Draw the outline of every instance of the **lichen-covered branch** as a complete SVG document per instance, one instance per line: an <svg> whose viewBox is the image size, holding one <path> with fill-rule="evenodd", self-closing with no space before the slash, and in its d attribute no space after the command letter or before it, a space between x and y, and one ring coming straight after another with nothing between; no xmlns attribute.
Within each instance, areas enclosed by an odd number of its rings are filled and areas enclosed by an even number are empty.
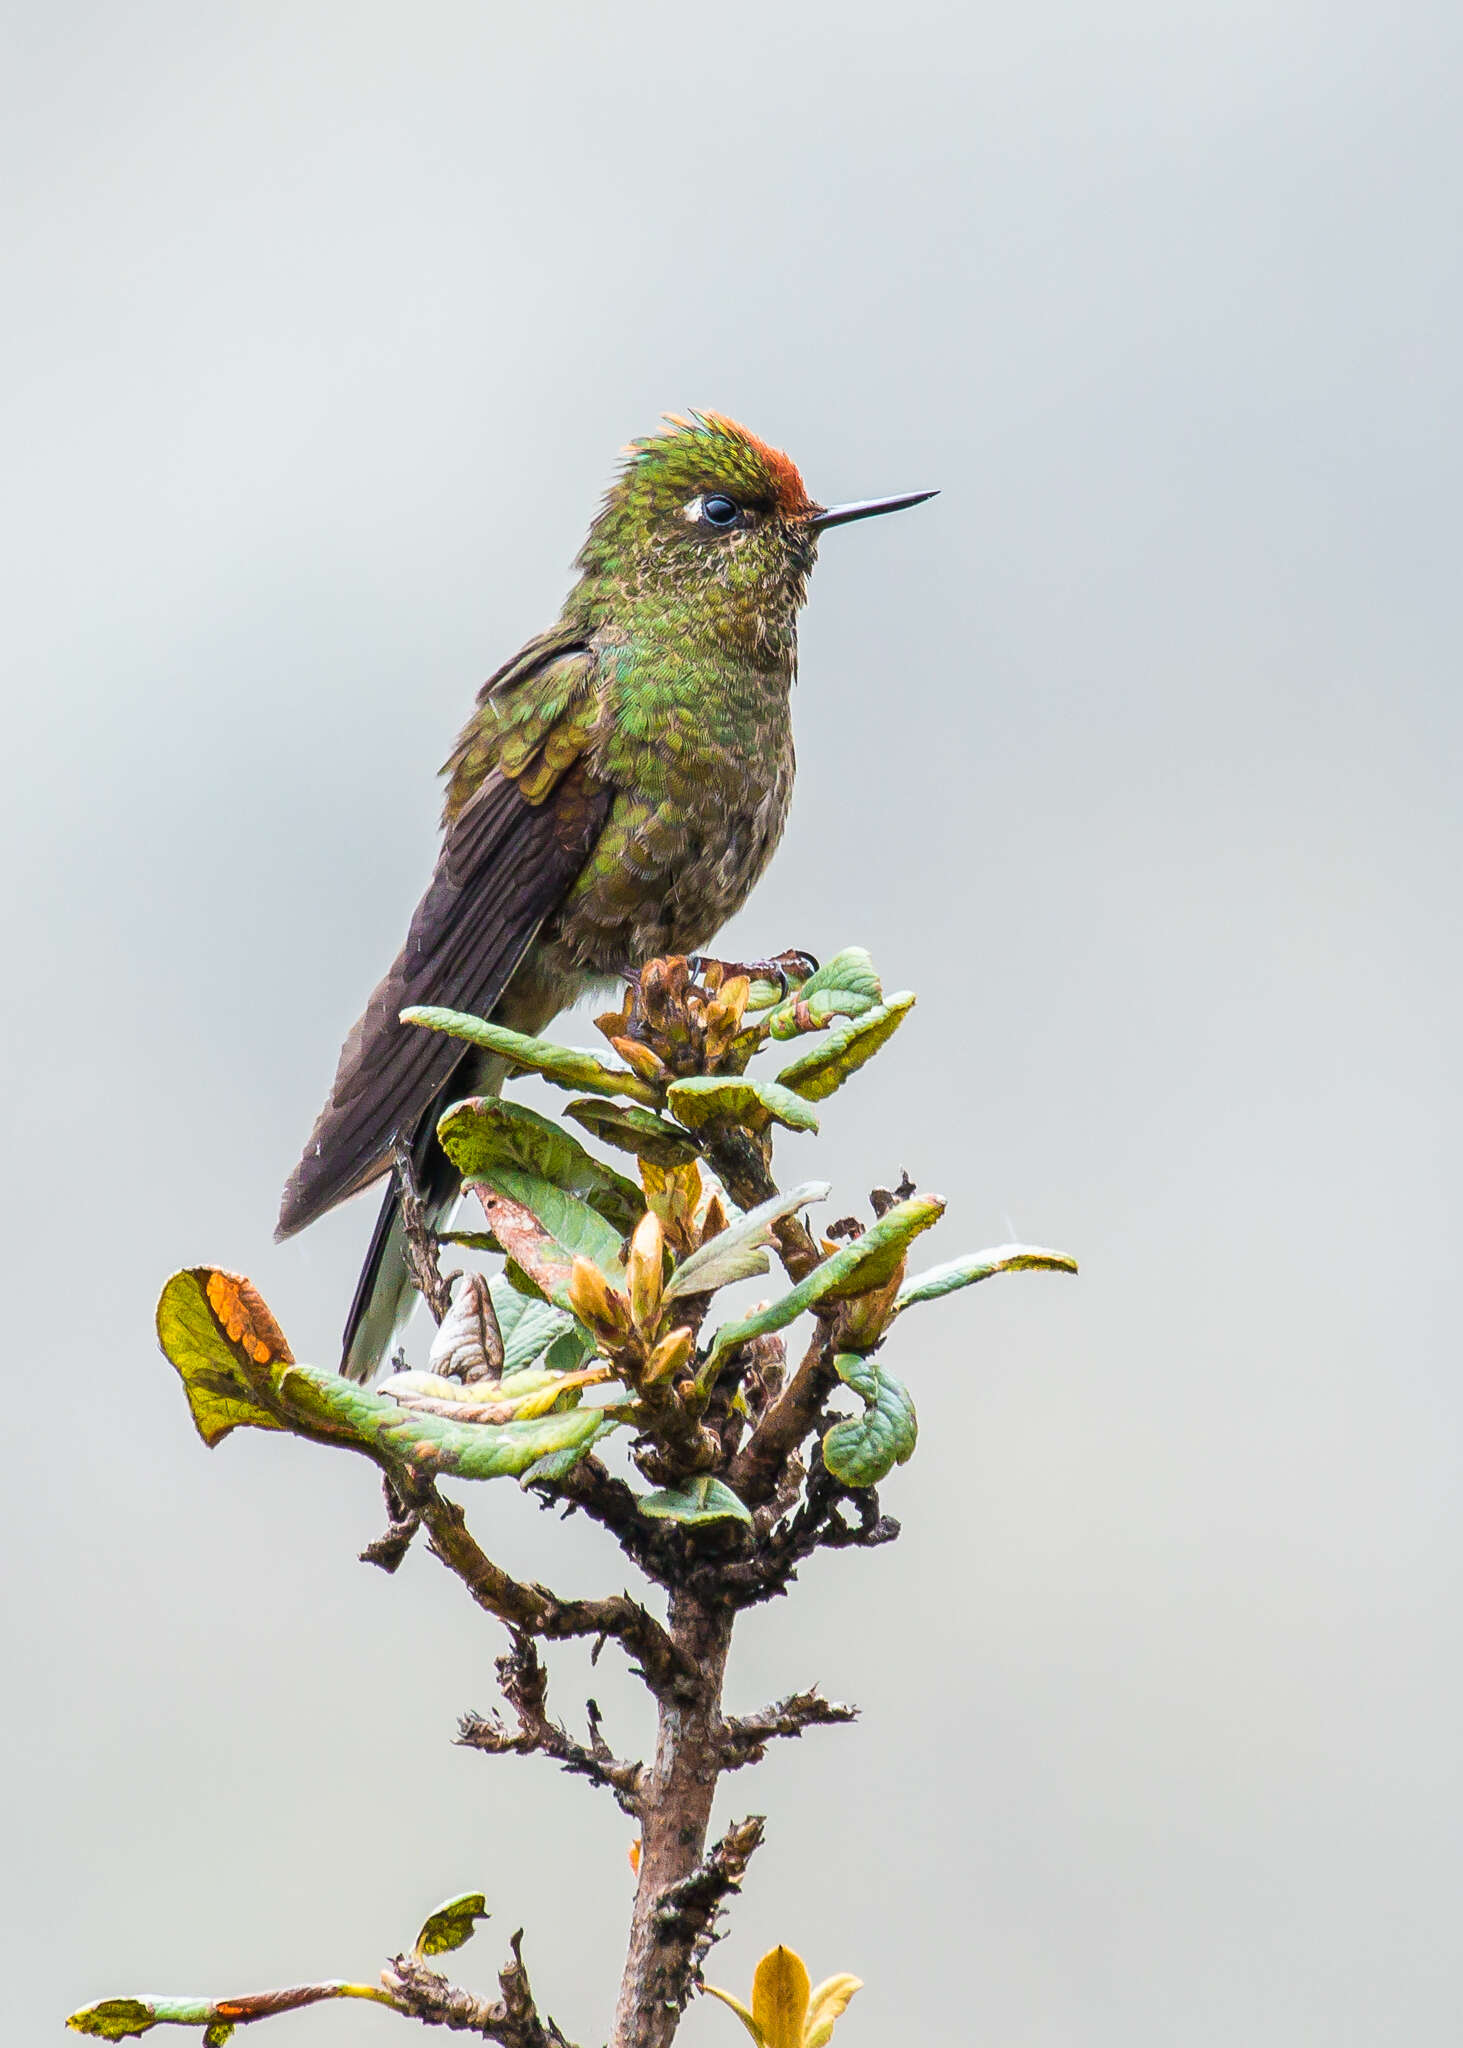
<svg viewBox="0 0 1463 2048"><path fill-rule="evenodd" d="M397 2010L425 2023L476 2034L505 2048L572 2048L554 2021L538 2014L521 1953L521 1929L511 1939L512 1958L499 1973L500 1998L488 2002L452 1985L414 1953L393 1958L381 1975Z"/></svg>
<svg viewBox="0 0 1463 2048"><path fill-rule="evenodd" d="M718 1923L733 1896L740 1891L750 1857L763 1841L766 1817L754 1815L734 1824L692 1871L662 1892L655 1911L656 1924L668 1946L673 1945L679 1962L664 1973L663 1988L668 2002L683 2010L696 1985L705 1956L720 1936Z"/></svg>
<svg viewBox="0 0 1463 2048"><path fill-rule="evenodd" d="M430 1488L424 1498L422 1516L428 1530L429 1548L461 1581L477 1604L520 1634L555 1640L590 1638L617 1640L637 1664L648 1686L659 1697L673 1697L696 1686L697 1674L693 1663L649 1612L625 1594L597 1600L562 1599L540 1584L518 1582L490 1560L469 1532L461 1507Z"/></svg>
<svg viewBox="0 0 1463 2048"><path fill-rule="evenodd" d="M551 2018L539 2016L521 1955L522 1930L511 1937L511 1958L499 1973L500 1997L488 2001L454 1984L429 1966L426 1957L463 1945L482 1913L481 1894L451 1902L428 1920L413 1950L390 1959L376 1984L337 1980L218 1999L113 1998L99 2001L70 2015L66 2024L75 2032L113 2042L139 2035L159 2025L203 2026L205 2048L220 2048L235 2029L326 2001L355 1998L383 2005L409 2019L471 2033L506 2048L573 2048Z"/></svg>
<svg viewBox="0 0 1463 2048"><path fill-rule="evenodd" d="M773 1496L784 1467L813 1429L837 1381L833 1361L832 1328L826 1319L819 1320L813 1337L793 1375L777 1395L732 1464L726 1480L749 1507L758 1508Z"/></svg>
<svg viewBox="0 0 1463 2048"><path fill-rule="evenodd" d="M457 1738L458 1744L494 1755L541 1753L559 1763L565 1769L611 1791L624 1812L638 1821L641 1817L639 1790L644 1766L616 1758L603 1738L599 1709L592 1700L588 1704L589 1744L573 1741L562 1726L550 1718L547 1709L548 1675L531 1638L515 1633L509 1653L498 1659L496 1667L502 1691L518 1722L516 1732L497 1714L485 1717L472 1712L462 1717Z"/></svg>
<svg viewBox="0 0 1463 2048"><path fill-rule="evenodd" d="M858 1719L858 1708L822 1698L815 1690L792 1694L748 1716L728 1717L722 1726L721 1766L729 1771L762 1761L768 1742L777 1738L799 1738L808 1727L844 1725Z"/></svg>
<svg viewBox="0 0 1463 2048"><path fill-rule="evenodd" d="M674 1644L696 1667L699 1683L687 1696L661 1698L656 1758L641 1780L642 1850L627 1954L610 2048L668 2048L690 1988L698 1951L723 1896L736 1886L728 1880L703 1897L709 1879L684 1894L682 1888L700 1872L720 1766L722 1732L721 1691L734 1618L730 1610L677 1589L670 1598L670 1631ZM728 1869L737 1882L760 1833L760 1822L754 1838L728 1851Z"/></svg>
<svg viewBox="0 0 1463 2048"><path fill-rule="evenodd" d="M392 1159L409 1276L414 1286L423 1297L435 1322L440 1326L451 1305L451 1283L441 1272L437 1238L428 1221L419 1192L410 1150L398 1135L393 1144Z"/></svg>

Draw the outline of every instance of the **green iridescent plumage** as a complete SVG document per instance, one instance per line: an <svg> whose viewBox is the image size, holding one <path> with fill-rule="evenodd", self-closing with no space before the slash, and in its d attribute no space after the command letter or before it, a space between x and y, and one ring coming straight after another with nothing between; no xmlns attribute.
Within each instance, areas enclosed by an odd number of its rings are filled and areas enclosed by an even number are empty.
<svg viewBox="0 0 1463 2048"><path fill-rule="evenodd" d="M488 680L447 764L443 852L402 951L343 1048L334 1087L282 1202L279 1235L287 1236L388 1169L394 1138L409 1145L431 1209L450 1207L458 1181L433 1137L438 1112L450 1099L495 1085L494 1070L456 1044L399 1025L399 1011L415 1003L462 1008L535 1032L586 987L660 954L699 950L743 902L774 851L786 819L795 769L789 697L796 670L796 625L822 526L909 500L829 514L810 500L792 461L730 421L708 414L671 422L670 432L635 442L588 535L559 621ZM345 1370L369 1378L410 1303L392 1192L384 1205L346 1333Z"/></svg>

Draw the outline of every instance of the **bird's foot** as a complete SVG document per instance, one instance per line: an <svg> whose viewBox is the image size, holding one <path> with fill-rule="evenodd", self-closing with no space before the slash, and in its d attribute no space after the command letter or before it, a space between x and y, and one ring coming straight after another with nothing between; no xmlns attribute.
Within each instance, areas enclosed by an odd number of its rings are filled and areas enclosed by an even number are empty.
<svg viewBox="0 0 1463 2048"><path fill-rule="evenodd" d="M793 988L801 986L818 968L818 959L804 949L787 949L778 955L744 962L731 962L700 954L691 955L689 962L693 973L709 987L713 989L734 978L744 978L750 982L769 982L778 986L780 1001Z"/></svg>
<svg viewBox="0 0 1463 2048"><path fill-rule="evenodd" d="M801 950L788 950L770 959L734 963L704 955L673 956L648 962L624 976L626 991L620 1008L595 1020L613 1048L642 1079L659 1084L673 1078L741 1071L760 1038L742 1023L747 1009L765 1010L801 987L818 966L815 957Z"/></svg>

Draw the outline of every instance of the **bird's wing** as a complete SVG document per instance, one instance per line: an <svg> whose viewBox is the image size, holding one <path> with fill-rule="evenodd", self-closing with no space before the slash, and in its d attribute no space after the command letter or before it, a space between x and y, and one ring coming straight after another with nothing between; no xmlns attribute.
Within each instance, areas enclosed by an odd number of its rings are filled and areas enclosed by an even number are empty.
<svg viewBox="0 0 1463 2048"><path fill-rule="evenodd" d="M443 846L430 884L414 914L404 946L342 1048L334 1085L282 1199L277 1238L290 1236L385 1170L394 1136L410 1137L464 1051L456 1040L398 1022L401 1009L426 1003L488 1015L546 916L562 901L598 836L611 801L611 790L594 782L585 758L600 715L596 654L552 637L533 643L483 688L480 715L467 727L450 763Z"/></svg>

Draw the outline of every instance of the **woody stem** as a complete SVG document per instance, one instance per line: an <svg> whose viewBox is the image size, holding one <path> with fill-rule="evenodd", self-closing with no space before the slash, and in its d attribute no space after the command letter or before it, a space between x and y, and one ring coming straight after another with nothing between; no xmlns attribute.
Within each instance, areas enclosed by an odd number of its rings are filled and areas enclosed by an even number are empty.
<svg viewBox="0 0 1463 2048"><path fill-rule="evenodd" d="M675 1648L699 1673L699 1684L689 1697L667 1692L660 1698L658 1743L654 1762L641 1787L642 1851L626 1962L609 2048L669 2048L690 1990L697 1949L695 1916L675 1910L675 1893L701 1866L714 1795L723 1761L722 1684L732 1634L733 1612L678 1590L671 1595L668 1630Z"/></svg>

